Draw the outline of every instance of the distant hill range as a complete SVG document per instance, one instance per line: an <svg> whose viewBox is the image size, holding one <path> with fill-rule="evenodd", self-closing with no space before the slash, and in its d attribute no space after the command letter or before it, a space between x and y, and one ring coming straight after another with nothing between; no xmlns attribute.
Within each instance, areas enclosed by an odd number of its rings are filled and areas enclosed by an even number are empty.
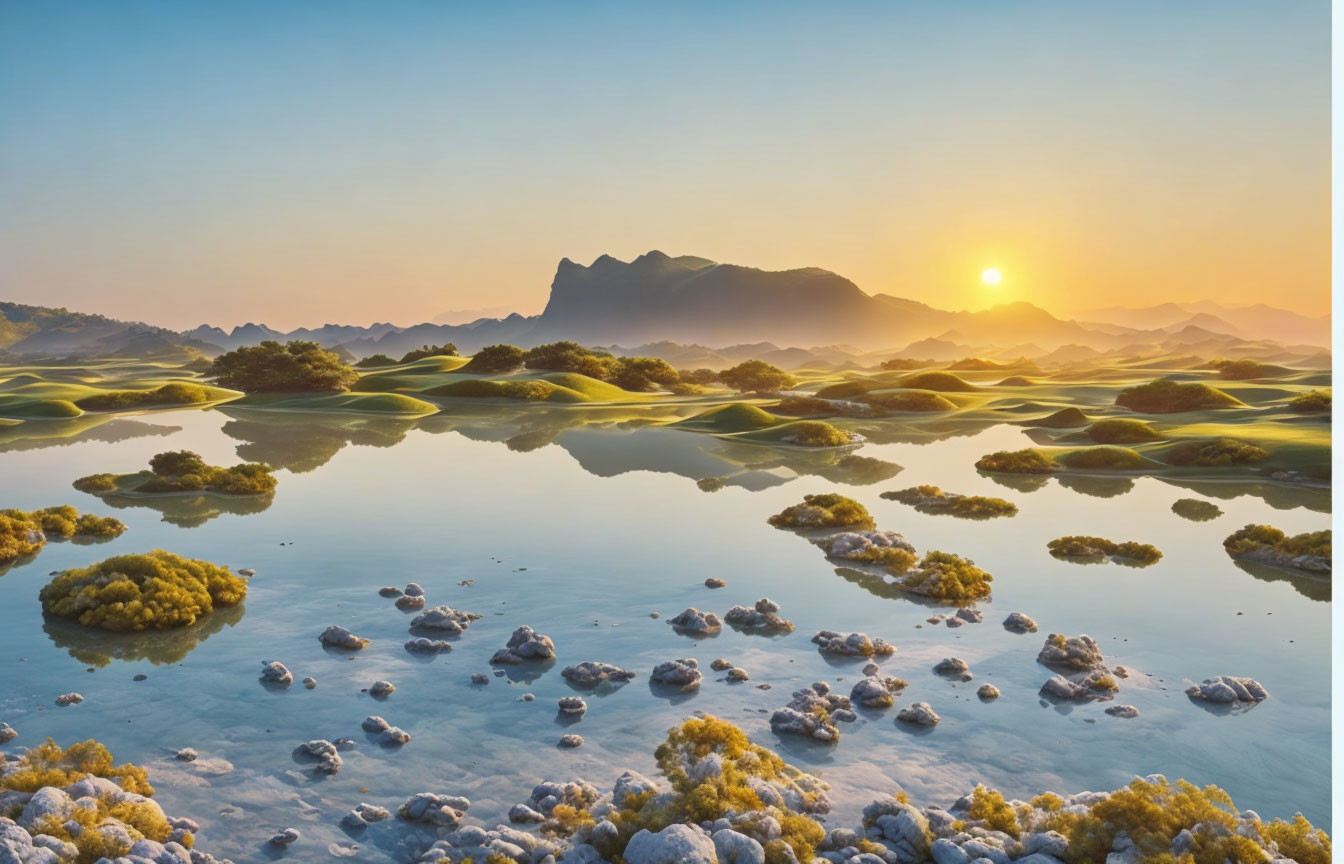
<svg viewBox="0 0 1344 864"><path fill-rule="evenodd" d="M897 356L941 362L971 356L1002 359L1029 358L1045 365L1065 365L1109 354L1140 356L1173 353L1210 357L1249 356L1278 360L1328 357L1330 317L1314 318L1264 305L1237 307L1206 301L1148 307L1083 310L1066 320L1024 301L973 312L944 310L887 294L868 295L850 280L821 268L771 271L652 251L627 263L604 254L586 267L565 258L559 263L544 312L533 316L484 317L464 323L329 325L283 332L253 322L227 330L207 325L183 332L57 309L0 303L0 350L17 357L142 356L169 359L213 354L266 340L308 339L359 358L380 352L394 357L426 344L455 343L464 354L496 342L530 346L564 338L622 353L657 355L680 367L724 366L752 356L790 368L870 363ZM447 320L462 320L464 313L448 313Z"/></svg>

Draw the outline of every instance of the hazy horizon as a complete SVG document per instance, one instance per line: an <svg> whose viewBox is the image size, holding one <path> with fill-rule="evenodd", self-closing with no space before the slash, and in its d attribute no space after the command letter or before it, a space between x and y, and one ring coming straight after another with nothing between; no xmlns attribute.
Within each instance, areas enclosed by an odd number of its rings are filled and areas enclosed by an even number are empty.
<svg viewBox="0 0 1344 864"><path fill-rule="evenodd" d="M154 5L56 2L0 8L0 92L8 111L0 136L0 179L8 192L0 226L5 300L86 310L177 328L262 321L283 330L329 322L426 322L449 310L503 307L539 311L560 257L587 262L605 253L627 260L653 248L770 270L822 266L863 288L960 310L1025 299L1068 318L1069 308L1160 304L1177 295L1243 305L1264 301L1315 316L1329 311L1329 5L1324 3L1138 3L1112 8L1053 2L974 6L693 4L672 8L422 5L384 8L344 3ZM992 291L978 276L992 266L1004 275Z"/></svg>

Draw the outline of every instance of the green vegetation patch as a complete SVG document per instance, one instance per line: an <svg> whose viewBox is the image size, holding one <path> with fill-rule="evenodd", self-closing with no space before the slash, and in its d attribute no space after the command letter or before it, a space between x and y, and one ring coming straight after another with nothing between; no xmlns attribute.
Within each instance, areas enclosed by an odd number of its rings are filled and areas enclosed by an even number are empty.
<svg viewBox="0 0 1344 864"><path fill-rule="evenodd" d="M1061 456L1060 461L1068 468L1078 470L1140 470L1155 464L1136 451L1129 448L1106 445L1102 445L1070 451Z"/></svg>
<svg viewBox="0 0 1344 864"><path fill-rule="evenodd" d="M956 375L945 371L929 371L908 376L901 381L901 386L906 388L926 390L941 392L975 392L977 388Z"/></svg>
<svg viewBox="0 0 1344 864"><path fill-rule="evenodd" d="M1146 422L1129 418L1107 418L1095 422L1084 433L1095 442L1103 444L1120 444L1141 443L1162 440L1163 436L1154 430Z"/></svg>
<svg viewBox="0 0 1344 864"><path fill-rule="evenodd" d="M775 527L785 529L849 528L875 529L875 522L864 505L854 499L835 493L805 495L802 504L792 505L780 513L769 517L768 523Z"/></svg>
<svg viewBox="0 0 1344 864"><path fill-rule="evenodd" d="M1200 382L1183 383L1166 379L1160 379L1127 388L1117 395L1115 404L1139 413L1158 414L1245 407L1243 402L1216 388Z"/></svg>
<svg viewBox="0 0 1344 864"><path fill-rule="evenodd" d="M45 545L45 538L40 527L29 515L20 511L0 511L0 564L5 564L36 554Z"/></svg>
<svg viewBox="0 0 1344 864"><path fill-rule="evenodd" d="M1330 390L1313 390L1293 397L1288 404L1289 409L1298 413L1330 413L1332 406L1332 394Z"/></svg>
<svg viewBox="0 0 1344 864"><path fill-rule="evenodd" d="M431 403L402 393L376 393L350 392L325 394L260 394L247 396L235 403L240 407L273 410L325 413L332 412L397 416L421 416L438 412L438 407Z"/></svg>
<svg viewBox="0 0 1344 864"><path fill-rule="evenodd" d="M719 372L719 378L722 383L742 393L761 392L772 392L792 387L796 382L793 376L770 364L760 360L749 360Z"/></svg>
<svg viewBox="0 0 1344 864"><path fill-rule="evenodd" d="M158 454L150 460L150 471L123 475L95 474L77 479L73 485L77 490L97 495L119 491L152 494L192 492L210 492L226 495L268 495L274 492L277 482L269 466L262 463L242 463L229 468L207 465L199 455L189 451L171 451Z"/></svg>
<svg viewBox="0 0 1344 864"><path fill-rule="evenodd" d="M502 399L566 403L577 403L591 401L588 397L581 393L545 380L529 379L496 380L492 379L460 380L424 391L425 395L452 398Z"/></svg>
<svg viewBox="0 0 1344 864"><path fill-rule="evenodd" d="M714 434L733 434L771 427L789 422L788 418L780 417L748 403L737 402L715 408L673 424L677 428Z"/></svg>
<svg viewBox="0 0 1344 864"><path fill-rule="evenodd" d="M1267 550L1290 556L1312 556L1328 559L1332 557L1331 542L1331 529L1289 536L1279 529L1268 525L1249 524L1225 538L1223 544L1228 553L1236 557L1244 557L1254 553Z"/></svg>
<svg viewBox="0 0 1344 864"><path fill-rule="evenodd" d="M1065 536L1051 541L1046 545L1052 555L1057 558L1076 561L1080 563L1099 562L1109 558L1119 563L1135 566L1148 566L1161 560L1162 554L1155 546L1129 541L1117 543L1104 538L1087 536Z"/></svg>
<svg viewBox="0 0 1344 864"><path fill-rule="evenodd" d="M213 361L208 374L216 380L220 386L249 393L290 393L341 392L349 389L358 379L358 373L343 362L338 354L310 341L291 341L283 345L276 341L266 340L255 346L244 346L221 355Z"/></svg>
<svg viewBox="0 0 1344 864"><path fill-rule="evenodd" d="M170 406L198 405L218 401L238 395L228 390L187 382L170 382L150 389L109 391L77 400L75 404L85 411L121 411Z"/></svg>
<svg viewBox="0 0 1344 864"><path fill-rule="evenodd" d="M78 417L83 413L79 407L68 399L56 399L36 398L19 393L0 393L0 415L23 419L60 419Z"/></svg>
<svg viewBox="0 0 1344 864"><path fill-rule="evenodd" d="M35 554L40 551L48 540L98 541L120 536L126 529L126 525L116 518L81 514L72 506L60 505L29 512L13 509L0 511L0 566Z"/></svg>
<svg viewBox="0 0 1344 864"><path fill-rule="evenodd" d="M927 553L915 568L903 578L900 584L903 589L946 603L959 605L990 596L992 575L975 565L973 561L954 554L934 550Z"/></svg>
<svg viewBox="0 0 1344 864"><path fill-rule="evenodd" d="M1218 370L1220 377L1226 380L1243 380L1280 377L1291 374L1295 371L1278 365L1264 364L1252 359L1241 360L1221 360L1213 362L1212 367Z"/></svg>
<svg viewBox="0 0 1344 864"><path fill-rule="evenodd" d="M827 422L816 420L801 420L740 433L736 437L740 440L807 447L835 447L848 446L855 443L857 439L850 434Z"/></svg>
<svg viewBox="0 0 1344 864"><path fill-rule="evenodd" d="M1000 517L1010 517L1016 515L1018 509L1015 504L1000 498L944 492L939 486L922 485L902 490L883 492L879 497L911 505L921 512L950 515L960 518L982 520Z"/></svg>
<svg viewBox="0 0 1344 864"><path fill-rule="evenodd" d="M1008 473L1035 474L1049 473L1058 470L1058 466L1051 456L1037 449L1027 448L1015 451L998 451L984 456L976 462L976 468L983 471Z"/></svg>
<svg viewBox="0 0 1344 864"><path fill-rule="evenodd" d="M59 617L75 619L84 626L119 631L176 628L190 625L219 606L235 606L246 596L246 583L223 567L205 561L188 559L160 549L148 553L116 556L85 568L67 570L54 577L38 594L44 611Z"/></svg>
<svg viewBox="0 0 1344 864"><path fill-rule="evenodd" d="M1168 449L1162 457L1171 465L1213 467L1253 464L1263 461L1270 456L1265 449L1257 445L1230 438L1218 438L1209 440L1182 442Z"/></svg>
<svg viewBox="0 0 1344 864"><path fill-rule="evenodd" d="M499 374L515 371L524 365L524 352L518 347L505 344L498 344L484 347L473 355L468 362L457 371L468 374Z"/></svg>
<svg viewBox="0 0 1344 864"><path fill-rule="evenodd" d="M921 412L925 413L954 411L958 407L945 397L931 390L908 389L891 391L871 392L862 395L858 400L882 411L905 412Z"/></svg>
<svg viewBox="0 0 1344 864"><path fill-rule="evenodd" d="M1173 503L1171 510L1182 518L1198 522L1209 521L1222 515L1224 511L1214 503L1200 499L1182 498Z"/></svg>
<svg viewBox="0 0 1344 864"><path fill-rule="evenodd" d="M1089 425L1092 421L1077 407L1070 406L1059 410L1042 418L1026 421L1022 421L1022 425L1035 427L1060 429L1065 428L1075 428Z"/></svg>

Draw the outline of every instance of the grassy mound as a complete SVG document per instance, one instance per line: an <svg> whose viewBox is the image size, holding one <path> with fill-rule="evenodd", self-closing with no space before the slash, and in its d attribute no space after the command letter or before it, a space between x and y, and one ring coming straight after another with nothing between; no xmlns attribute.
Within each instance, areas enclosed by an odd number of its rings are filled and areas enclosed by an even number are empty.
<svg viewBox="0 0 1344 864"><path fill-rule="evenodd" d="M997 386L1011 387L1032 386L1035 382L1025 376L1017 375L1009 376L998 382Z"/></svg>
<svg viewBox="0 0 1344 864"><path fill-rule="evenodd" d="M1139 413L1158 414L1245 407L1244 403L1224 392L1204 383L1196 382L1183 383L1166 379L1159 379L1148 383L1127 388L1117 395L1115 404Z"/></svg>
<svg viewBox="0 0 1344 864"><path fill-rule="evenodd" d="M0 416L24 419L59 419L77 417L83 413L79 407L69 400L36 398L16 393L0 393Z"/></svg>
<svg viewBox="0 0 1344 864"><path fill-rule="evenodd" d="M834 493L805 495L803 503L792 505L780 513L769 517L768 523L775 527L784 529L847 528L874 529L875 523L866 507L856 500Z"/></svg>
<svg viewBox="0 0 1344 864"><path fill-rule="evenodd" d="M172 451L155 455L150 461L151 471L125 475L95 474L77 479L73 485L77 490L97 495L118 491L151 494L191 492L210 492L226 495L267 495L274 492L277 482L268 465L260 463L243 463L227 468L207 465L200 456L189 451Z"/></svg>
<svg viewBox="0 0 1344 864"><path fill-rule="evenodd" d="M677 422L672 425L678 428L715 434L732 434L771 427L787 422L787 419L771 414L754 405L739 402L717 407L705 412Z"/></svg>
<svg viewBox="0 0 1344 864"><path fill-rule="evenodd" d="M77 400L75 404L85 411L118 411L135 410L156 407L202 404L238 395L233 391L186 382L170 382L150 389L109 391Z"/></svg>
<svg viewBox="0 0 1344 864"><path fill-rule="evenodd" d="M1170 465L1185 466L1218 467L1237 465L1255 464L1268 458L1268 452L1260 446L1226 437L1201 441L1183 442L1166 451L1164 458Z"/></svg>
<svg viewBox="0 0 1344 864"><path fill-rule="evenodd" d="M1162 553L1152 545L1129 541L1118 543L1100 537L1082 536L1066 536L1050 541L1047 545L1051 555L1057 558L1068 560L1096 561L1108 558L1133 566L1148 566L1161 559Z"/></svg>
<svg viewBox="0 0 1344 864"><path fill-rule="evenodd" d="M1056 429L1065 428L1073 428L1086 426L1092 422L1079 408L1070 406L1059 410L1045 417L1028 421L1023 421L1022 425L1035 427Z"/></svg>
<svg viewBox="0 0 1344 864"><path fill-rule="evenodd" d="M1173 503L1171 510L1182 518L1198 522L1209 521L1222 515L1223 511L1214 503L1200 499L1182 498Z"/></svg>
<svg viewBox="0 0 1344 864"><path fill-rule="evenodd" d="M1079 470L1140 470L1153 463L1134 450L1119 446L1102 445L1075 450L1062 456L1061 460L1067 468Z"/></svg>
<svg viewBox="0 0 1344 864"><path fill-rule="evenodd" d="M1004 364L978 357L966 357L949 364L947 369L954 371L991 371L1009 368L1010 364Z"/></svg>
<svg viewBox="0 0 1344 864"><path fill-rule="evenodd" d="M857 441L848 433L827 422L816 420L801 420L742 433L736 436L737 439L762 443L783 444L808 447L838 447L852 445Z"/></svg>
<svg viewBox="0 0 1344 864"><path fill-rule="evenodd" d="M998 451L984 456L976 462L976 468L983 471L1028 474L1040 474L1054 472L1058 467L1052 457L1037 449L1028 448L1015 451Z"/></svg>
<svg viewBox="0 0 1344 864"><path fill-rule="evenodd" d="M246 584L227 569L204 561L188 559L162 550L154 550L148 553L116 556L85 568L67 570L54 577L38 594L44 611L55 616L78 620L83 626L118 631L173 628L188 626L218 606L234 606L246 596Z"/></svg>
<svg viewBox="0 0 1344 864"><path fill-rule="evenodd" d="M1291 374L1295 371L1285 367L1263 363L1250 359L1244 359L1235 361L1226 360L1214 362L1213 367L1217 369L1220 377L1226 380L1244 380L1279 377Z"/></svg>
<svg viewBox="0 0 1344 864"><path fill-rule="evenodd" d="M230 404L241 407L302 412L333 412L395 416L421 416L438 412L438 407L429 402L399 393L346 392L330 394L262 394L250 395Z"/></svg>
<svg viewBox="0 0 1344 864"><path fill-rule="evenodd" d="M424 391L425 395L453 398L500 399L565 403L578 403L590 401L588 397L580 393L544 380L522 379L496 380L490 379L456 381Z"/></svg>
<svg viewBox="0 0 1344 864"><path fill-rule="evenodd" d="M1318 531L1291 536L1272 526L1250 524L1228 536L1223 542L1225 549L1235 557L1242 557L1258 551L1269 550L1293 557L1307 555L1331 559L1331 530Z"/></svg>
<svg viewBox="0 0 1344 864"><path fill-rule="evenodd" d="M900 583L903 589L944 603L960 605L990 596L993 577L969 560L954 554L931 550Z"/></svg>
<svg viewBox="0 0 1344 864"><path fill-rule="evenodd" d="M837 413L835 405L826 399L809 396L787 396L771 407L771 411L777 415L796 416L830 416Z"/></svg>
<svg viewBox="0 0 1344 864"><path fill-rule="evenodd" d="M974 392L977 388L954 374L944 371L929 371L908 376L902 380L901 386L906 388L928 390L940 392Z"/></svg>
<svg viewBox="0 0 1344 864"><path fill-rule="evenodd" d="M581 374L570 372L557 372L541 375L541 380L580 394L588 400L601 402L614 401L628 401L637 397L631 392L616 385Z"/></svg>
<svg viewBox="0 0 1344 864"><path fill-rule="evenodd" d="M1096 422L1086 430L1085 434L1095 442L1103 444L1119 444L1140 443L1161 440L1162 436L1154 430L1144 421L1126 418L1108 418Z"/></svg>
<svg viewBox="0 0 1344 864"><path fill-rule="evenodd" d="M948 493L936 486L924 485L902 490L881 493L880 498L896 501L910 505L922 512L951 515L955 517L980 520L1012 516L1019 512L1016 505L1003 499L983 496Z"/></svg>
<svg viewBox="0 0 1344 864"><path fill-rule="evenodd" d="M817 398L846 401L856 401L861 397L873 390L880 389L885 386L881 382L868 379L855 379L829 385L818 390L814 394Z"/></svg>
<svg viewBox="0 0 1344 864"><path fill-rule="evenodd" d="M1298 395L1289 401L1288 408L1294 412L1303 413L1330 413L1332 405L1332 396L1330 390L1314 390Z"/></svg>
<svg viewBox="0 0 1344 864"><path fill-rule="evenodd" d="M873 392L862 396L859 400L877 409L885 411L923 412L943 412L956 410L957 406L949 400L938 393L928 390L899 390L895 391Z"/></svg>

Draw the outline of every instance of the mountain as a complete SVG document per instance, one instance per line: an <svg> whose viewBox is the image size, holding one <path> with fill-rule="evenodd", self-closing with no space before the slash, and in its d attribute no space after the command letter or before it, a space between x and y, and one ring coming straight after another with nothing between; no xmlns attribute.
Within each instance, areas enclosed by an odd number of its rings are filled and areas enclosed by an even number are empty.
<svg viewBox="0 0 1344 864"><path fill-rule="evenodd" d="M1324 347L1331 344L1331 315L1313 317L1264 304L1232 306L1208 300L1184 303L1168 303L1147 307L1113 307L1076 311L1075 316L1084 326L1100 328L1118 325L1141 331L1179 329L1189 324L1254 340L1266 339L1288 343L1306 343Z"/></svg>

